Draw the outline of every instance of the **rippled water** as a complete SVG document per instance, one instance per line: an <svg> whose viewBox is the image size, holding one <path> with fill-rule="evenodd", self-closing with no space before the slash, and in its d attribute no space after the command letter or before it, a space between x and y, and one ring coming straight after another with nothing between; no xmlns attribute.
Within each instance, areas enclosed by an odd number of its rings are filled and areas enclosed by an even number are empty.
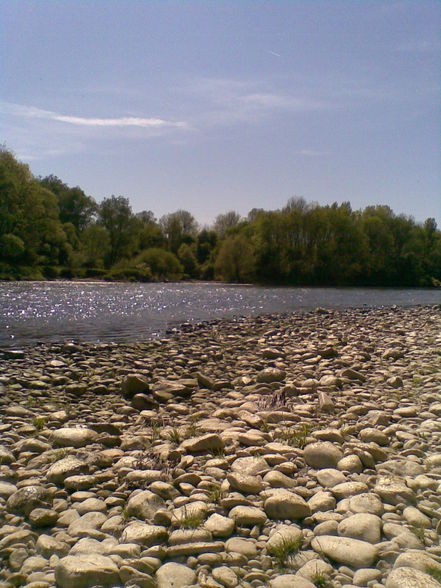
<svg viewBox="0 0 441 588"><path fill-rule="evenodd" d="M25 282L19 283L0 283L0 345L20 345L34 343L38 341L57 341L71 339L86 341L109 341L138 340L164 334L166 330L188 321L195 322L239 315L245 316L323 307L334 308L360 307L364 305L374 307L396 305L435 304L441 302L441 292L437 290L298 288L276 288L241 286L228 286L213 284L136 284L76 282Z"/></svg>

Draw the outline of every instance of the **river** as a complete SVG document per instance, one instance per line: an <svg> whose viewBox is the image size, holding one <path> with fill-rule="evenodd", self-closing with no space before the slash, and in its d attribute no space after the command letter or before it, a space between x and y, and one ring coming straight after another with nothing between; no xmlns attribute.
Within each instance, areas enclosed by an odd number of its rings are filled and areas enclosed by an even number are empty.
<svg viewBox="0 0 441 588"><path fill-rule="evenodd" d="M143 284L84 282L30 282L0 283L0 346L21 346L41 342L73 340L94 342L113 341L133 341L162 336L168 331L185 322L201 322L215 319L294 311L304 311L318 307L331 308L402 306L437 304L441 302L441 291L425 289L329 288L281 288L246 286L234 286L205 283Z"/></svg>

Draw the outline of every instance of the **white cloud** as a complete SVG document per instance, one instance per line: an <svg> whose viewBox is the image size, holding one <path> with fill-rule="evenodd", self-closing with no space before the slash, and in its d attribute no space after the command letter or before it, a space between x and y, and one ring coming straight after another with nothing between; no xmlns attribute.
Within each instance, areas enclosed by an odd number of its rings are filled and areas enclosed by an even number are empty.
<svg viewBox="0 0 441 588"><path fill-rule="evenodd" d="M241 123L247 123L258 124L262 119L287 113L298 114L334 109L338 107L338 103L325 100L302 93L295 94L288 91L280 90L267 82L248 80L239 80L220 78L200 78L187 83L182 92L192 95L200 105L199 112L196 116L192 113L197 127L216 126L229 126Z"/></svg>
<svg viewBox="0 0 441 588"><path fill-rule="evenodd" d="M12 103L2 102L0 105L1 112L15 116L36 119L44 119L76 126L97 127L103 128L104 127L118 128L127 127L135 127L147 129L175 128L184 129L188 128L188 123L179 121L173 121L157 118L129 117L109 118L81 117L69 115L65 115L31 106L21 105Z"/></svg>
<svg viewBox="0 0 441 588"><path fill-rule="evenodd" d="M409 40L399 44L395 47L395 51L399 52L412 53L435 53L441 51L441 42L438 40L413 39L415 40Z"/></svg>

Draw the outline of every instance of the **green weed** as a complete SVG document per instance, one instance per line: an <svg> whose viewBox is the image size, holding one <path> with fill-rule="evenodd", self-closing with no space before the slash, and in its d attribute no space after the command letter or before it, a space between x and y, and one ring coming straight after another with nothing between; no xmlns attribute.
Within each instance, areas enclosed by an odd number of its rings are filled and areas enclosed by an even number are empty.
<svg viewBox="0 0 441 588"><path fill-rule="evenodd" d="M428 574L437 581L441 584L441 570L438 568L432 567L430 566L425 569L425 570L427 574Z"/></svg>
<svg viewBox="0 0 441 588"><path fill-rule="evenodd" d="M288 537L282 537L280 541L273 545L271 549L271 553L275 558L280 566L284 566L288 564L291 557L297 553L301 547L302 543L302 538L295 539Z"/></svg>
<svg viewBox="0 0 441 588"><path fill-rule="evenodd" d="M47 421L46 417L42 416L38 416L40 417L35 417L32 422L33 425L37 431L41 431L44 427Z"/></svg>
<svg viewBox="0 0 441 588"><path fill-rule="evenodd" d="M311 580L315 587L318 588L325 588L330 585L329 584L329 578L322 572L317 572L312 576Z"/></svg>
<svg viewBox="0 0 441 588"><path fill-rule="evenodd" d="M275 431L275 437L279 440L293 447L301 449L305 447L307 438L310 433L310 428L305 424L301 427L292 429L287 427Z"/></svg>
<svg viewBox="0 0 441 588"><path fill-rule="evenodd" d="M184 506L183 514L179 517L178 521L178 526L182 529L196 529L200 527L204 521L204 517L202 513L191 509L187 510Z"/></svg>
<svg viewBox="0 0 441 588"><path fill-rule="evenodd" d="M172 428L172 429L168 431L167 436L169 441L174 444L179 445L182 441L182 436L180 432L177 428Z"/></svg>

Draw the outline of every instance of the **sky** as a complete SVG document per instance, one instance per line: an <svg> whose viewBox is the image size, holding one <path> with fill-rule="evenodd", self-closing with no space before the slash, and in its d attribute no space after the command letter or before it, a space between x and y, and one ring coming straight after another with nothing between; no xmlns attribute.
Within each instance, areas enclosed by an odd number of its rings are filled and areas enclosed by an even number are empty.
<svg viewBox="0 0 441 588"><path fill-rule="evenodd" d="M117 0L1 0L0 5L0 141L38 176L55 175L71 186L77 185L99 201L114 194L128 197L135 212L150 209L158 217L178 209L189 210L201 224L210 224L217 215L233 209L245 216L252 208L277 209L295 195L323 205L348 200L356 210L372 204L388 204L395 212L413 216L418 222L433 216L441 226L441 3L437 0L390 1L352 0L230 0L179 1Z"/></svg>

